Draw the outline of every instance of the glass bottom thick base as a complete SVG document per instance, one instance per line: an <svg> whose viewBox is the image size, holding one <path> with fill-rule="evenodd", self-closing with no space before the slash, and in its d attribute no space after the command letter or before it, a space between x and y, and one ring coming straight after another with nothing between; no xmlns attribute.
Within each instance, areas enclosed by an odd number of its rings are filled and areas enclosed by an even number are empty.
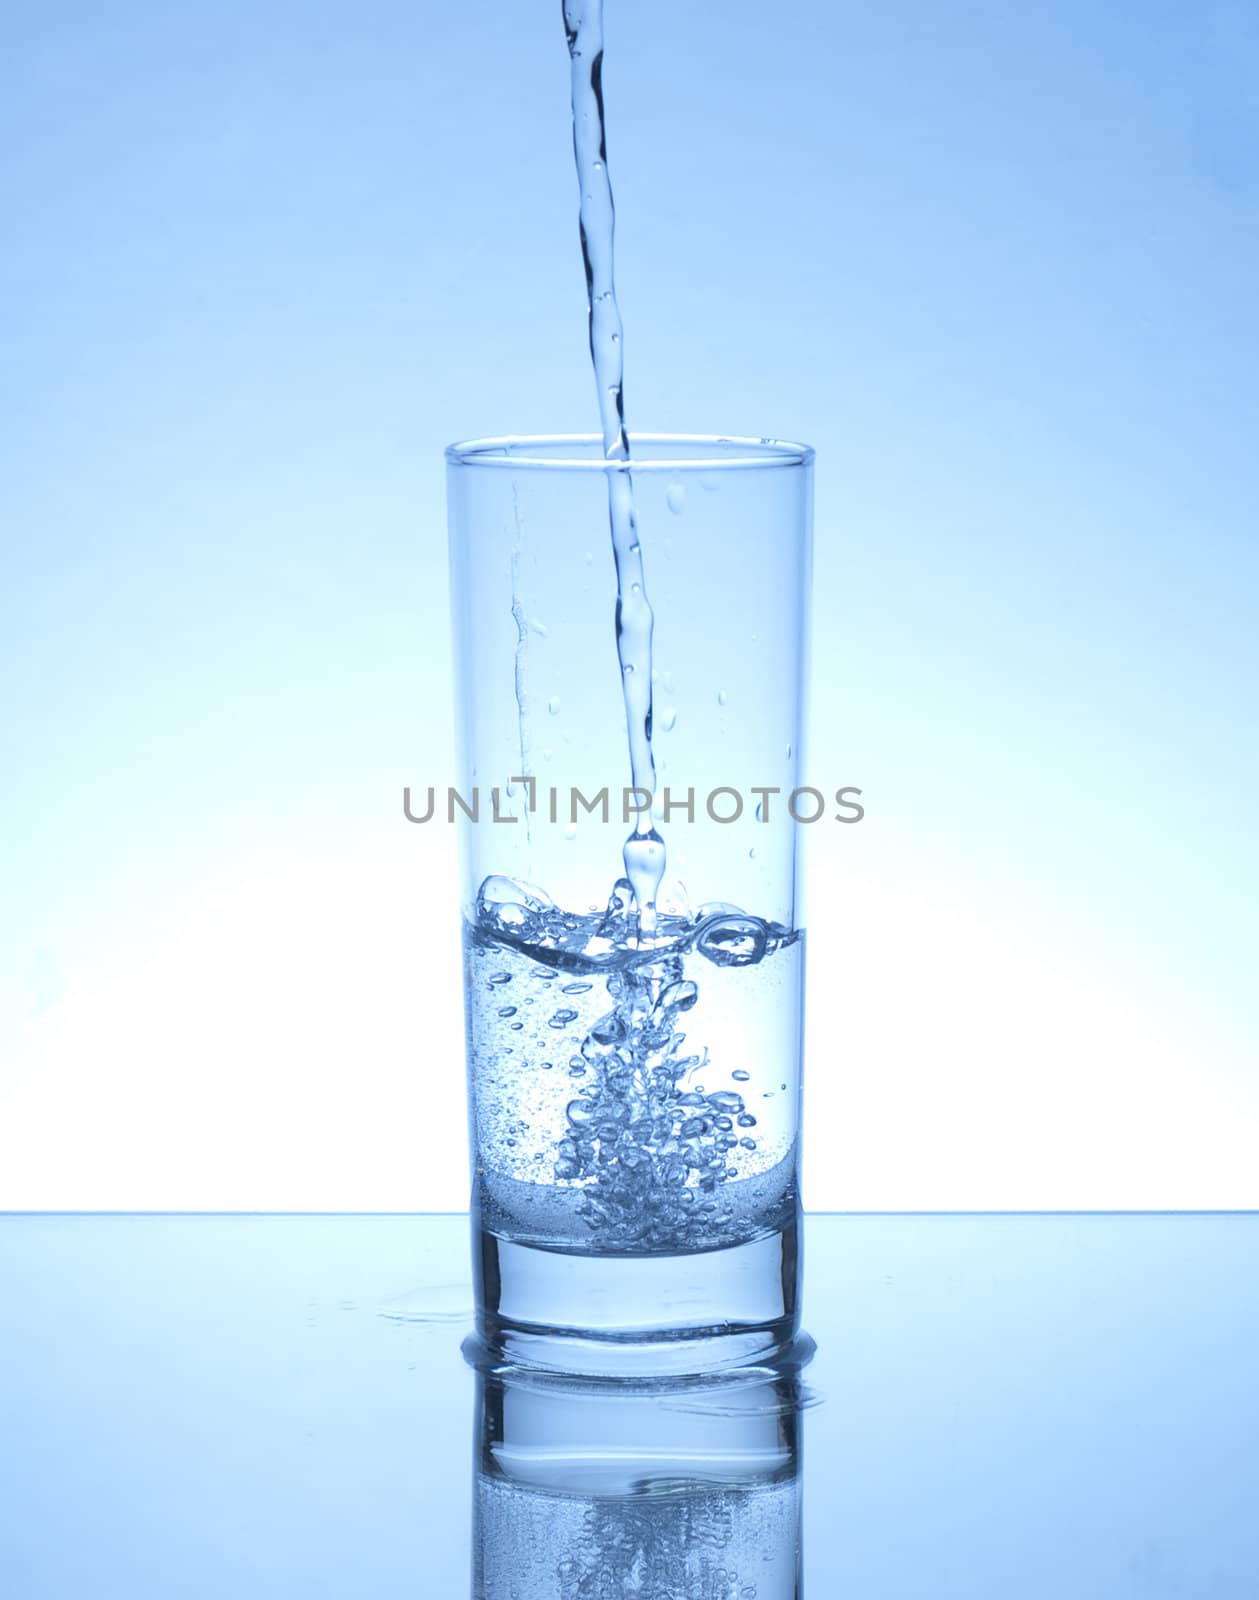
<svg viewBox="0 0 1259 1600"><path fill-rule="evenodd" d="M772 1364L790 1349L799 1331L798 1287L800 1270L798 1220L794 1216L784 1228L723 1248L680 1254L579 1254L516 1241L481 1227L474 1238L479 1337L490 1359L556 1372L626 1378L701 1374L747 1364Z"/></svg>

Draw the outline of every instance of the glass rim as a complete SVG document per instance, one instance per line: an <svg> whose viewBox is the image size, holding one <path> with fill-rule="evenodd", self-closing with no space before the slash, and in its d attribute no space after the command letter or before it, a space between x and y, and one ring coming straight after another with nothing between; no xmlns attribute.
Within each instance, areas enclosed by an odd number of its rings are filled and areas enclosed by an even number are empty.
<svg viewBox="0 0 1259 1600"><path fill-rule="evenodd" d="M609 459L603 455L603 436L593 433L542 435L509 435L451 443L443 454L450 465L557 471L703 472L807 466L813 463L815 452L809 445L765 437L637 432L628 433L631 452L629 459ZM661 446L681 447L685 453L674 456L652 456L652 448ZM547 450L561 450L588 447L591 454L546 454Z"/></svg>

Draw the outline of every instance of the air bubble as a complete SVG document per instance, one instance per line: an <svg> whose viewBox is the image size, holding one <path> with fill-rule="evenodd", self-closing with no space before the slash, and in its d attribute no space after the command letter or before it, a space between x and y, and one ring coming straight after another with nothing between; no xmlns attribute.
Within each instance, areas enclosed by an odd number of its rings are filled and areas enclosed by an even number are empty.
<svg viewBox="0 0 1259 1600"><path fill-rule="evenodd" d="M672 707L666 707L661 712L655 724L663 732L672 732L676 726L677 720L677 709Z"/></svg>
<svg viewBox="0 0 1259 1600"><path fill-rule="evenodd" d="M696 944L698 952L719 967L745 966L757 963L764 957L767 946L767 928L757 919L744 916L724 916L716 915L707 922Z"/></svg>
<svg viewBox="0 0 1259 1600"><path fill-rule="evenodd" d="M686 500L686 490L684 485L680 483L675 483L668 486L666 493L666 503L670 511L676 515L680 515L684 511Z"/></svg>

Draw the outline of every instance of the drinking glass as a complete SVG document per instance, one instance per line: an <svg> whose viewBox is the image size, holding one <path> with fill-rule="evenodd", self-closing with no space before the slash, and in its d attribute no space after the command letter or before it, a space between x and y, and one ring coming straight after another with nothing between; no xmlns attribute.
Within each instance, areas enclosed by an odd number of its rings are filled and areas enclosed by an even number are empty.
<svg viewBox="0 0 1259 1600"><path fill-rule="evenodd" d="M515 1361L585 1373L694 1372L773 1355L798 1332L800 1107L804 941L799 848L808 824L836 814L831 799L802 785L802 728L811 547L812 450L766 439L633 436L629 461L606 459L595 436L496 439L453 445L447 453L459 753L456 784L428 799L435 820L456 824L462 863L465 1006L479 1331L489 1349ZM654 616L650 670L654 790L632 786L627 741L625 661L618 653L619 606L608 497L632 486L645 592ZM622 853L629 834L658 837L666 862L653 905L637 903Z"/></svg>

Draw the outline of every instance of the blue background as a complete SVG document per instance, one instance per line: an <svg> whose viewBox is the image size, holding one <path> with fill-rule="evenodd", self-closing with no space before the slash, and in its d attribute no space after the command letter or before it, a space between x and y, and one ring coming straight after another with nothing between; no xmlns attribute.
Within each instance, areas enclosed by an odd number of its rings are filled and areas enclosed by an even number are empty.
<svg viewBox="0 0 1259 1600"><path fill-rule="evenodd" d="M818 447L813 768L822 783L864 788L866 821L812 834L809 1202L829 1206L1254 1206L1259 1067L1256 1057L1255 616L1259 329L1259 14L1251 4L916 3L720 7L611 3L606 83L631 427L800 436ZM442 446L456 436L593 427L559 6L11 4L0 19L0 183L8 240L0 265L0 439L3 905L0 909L0 1204L11 1206L461 1206L465 1197L456 894L447 835L402 821L401 786L449 781L451 736Z"/></svg>

